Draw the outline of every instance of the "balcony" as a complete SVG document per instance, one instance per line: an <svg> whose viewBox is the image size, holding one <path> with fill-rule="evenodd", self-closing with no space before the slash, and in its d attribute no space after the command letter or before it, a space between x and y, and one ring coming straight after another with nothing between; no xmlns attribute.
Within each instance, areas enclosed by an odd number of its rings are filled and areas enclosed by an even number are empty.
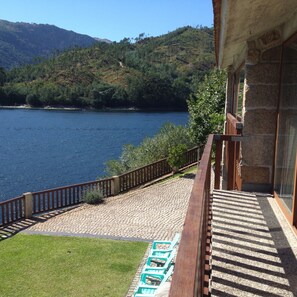
<svg viewBox="0 0 297 297"><path fill-rule="evenodd" d="M227 167L232 168L232 172L228 174L228 187L238 188L240 184L240 175L236 165L237 159L236 151L237 144L240 140L240 133L226 135L210 135L206 144L196 177L190 199L181 240L177 257L169 297L216 296L297 296L297 240L296 236L283 216L272 196L268 194L245 193L240 191L220 190L220 167L223 141L227 142L225 148L229 157ZM214 143L216 147L214 190L212 190L211 183L212 169L211 162L212 150Z"/></svg>

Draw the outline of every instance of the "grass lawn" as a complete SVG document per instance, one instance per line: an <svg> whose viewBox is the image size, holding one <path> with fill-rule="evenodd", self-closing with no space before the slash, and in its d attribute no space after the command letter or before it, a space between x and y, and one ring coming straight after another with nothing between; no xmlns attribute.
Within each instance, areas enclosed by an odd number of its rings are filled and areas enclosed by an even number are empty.
<svg viewBox="0 0 297 297"><path fill-rule="evenodd" d="M193 165L195 166L192 166L188 168L181 172L176 173L173 175L159 181L158 183L163 183L168 181L169 180L177 178L181 178L192 174L196 174L198 170L198 169L197 165Z"/></svg>
<svg viewBox="0 0 297 297"><path fill-rule="evenodd" d="M147 248L148 243L136 242L118 241L90 238L68 237L59 237L49 236L19 234L10 238L0 242L0 296L3 297L28 297L42 296L59 297L75 296L84 297L92 296L101 297L121 297L125 296L142 258Z"/></svg>

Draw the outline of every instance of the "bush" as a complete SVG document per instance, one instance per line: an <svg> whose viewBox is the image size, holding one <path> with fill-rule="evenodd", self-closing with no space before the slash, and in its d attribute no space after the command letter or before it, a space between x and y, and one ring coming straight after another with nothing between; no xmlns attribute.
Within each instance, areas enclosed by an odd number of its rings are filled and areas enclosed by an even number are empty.
<svg viewBox="0 0 297 297"><path fill-rule="evenodd" d="M83 197L83 201L88 204L99 204L104 202L104 196L102 192L103 191L97 190L93 190L95 191L86 192Z"/></svg>
<svg viewBox="0 0 297 297"><path fill-rule="evenodd" d="M40 107L42 106L42 102L41 101L36 94L28 94L26 97L26 103L31 106L34 107Z"/></svg>
<svg viewBox="0 0 297 297"><path fill-rule="evenodd" d="M111 160L106 163L106 171L109 176L118 175L122 174L126 172L149 164L169 156L169 148L175 147L181 144L185 145L189 149L195 146L195 143L191 141L187 127L180 126L176 126L170 123L166 123L154 137L150 138L149 137L145 138L139 146L129 145L125 145L119 160Z"/></svg>
<svg viewBox="0 0 297 297"><path fill-rule="evenodd" d="M187 150L187 146L184 144L179 144L175 146L170 148L169 150L169 154L167 159L168 163L172 168L174 172L177 172L180 167L186 162L186 158L185 154Z"/></svg>

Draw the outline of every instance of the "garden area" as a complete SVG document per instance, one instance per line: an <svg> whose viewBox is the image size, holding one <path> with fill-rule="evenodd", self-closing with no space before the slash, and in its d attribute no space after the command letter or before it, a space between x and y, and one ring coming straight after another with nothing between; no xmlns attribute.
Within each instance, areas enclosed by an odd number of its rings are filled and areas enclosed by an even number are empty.
<svg viewBox="0 0 297 297"><path fill-rule="evenodd" d="M0 242L0 275L1 281L0 292L0 296L6 297L47 296L72 296L123 297L127 292L141 260L149 244L142 242L135 242L121 241L93 238L69 237L19 234Z"/></svg>

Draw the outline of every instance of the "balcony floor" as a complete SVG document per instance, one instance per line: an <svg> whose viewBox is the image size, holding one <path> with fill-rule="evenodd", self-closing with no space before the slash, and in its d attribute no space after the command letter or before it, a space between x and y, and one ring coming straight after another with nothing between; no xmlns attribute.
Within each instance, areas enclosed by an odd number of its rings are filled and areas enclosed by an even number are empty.
<svg viewBox="0 0 297 297"><path fill-rule="evenodd" d="M281 296L297 296L297 238L280 212L273 198L268 195L229 191L213 191L213 226L212 249L212 263L211 296L268 296L272 297Z"/></svg>

